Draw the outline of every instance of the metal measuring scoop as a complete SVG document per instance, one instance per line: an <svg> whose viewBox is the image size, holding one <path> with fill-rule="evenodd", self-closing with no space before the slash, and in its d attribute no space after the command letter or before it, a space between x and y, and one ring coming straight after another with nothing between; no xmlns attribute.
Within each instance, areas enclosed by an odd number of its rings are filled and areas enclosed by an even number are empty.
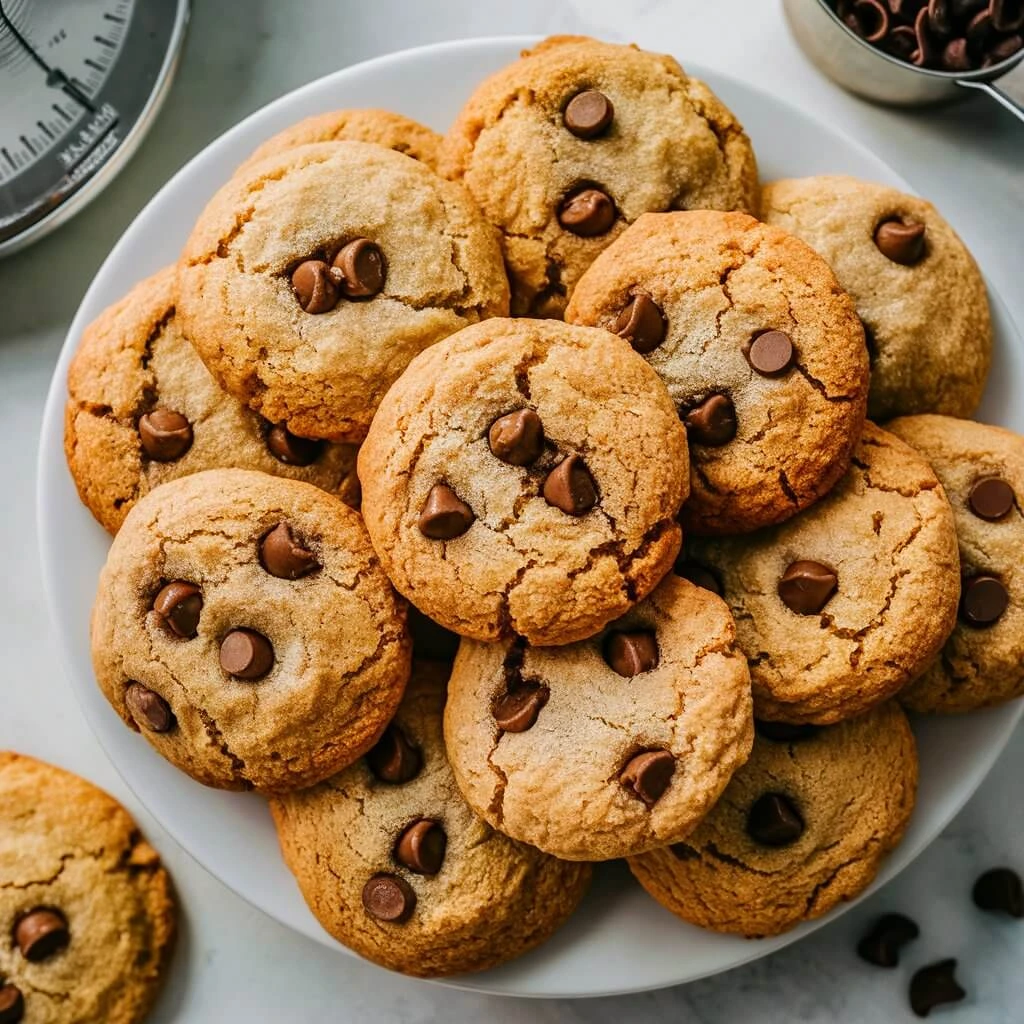
<svg viewBox="0 0 1024 1024"><path fill-rule="evenodd" d="M872 100L887 104L911 106L931 104L963 97L964 88L983 91L1024 121L1024 68L1017 68L1024 59L1024 49L993 65L975 70L949 71L920 67L877 48L848 27L825 0L783 0L783 7L796 40L819 69L848 90Z"/></svg>

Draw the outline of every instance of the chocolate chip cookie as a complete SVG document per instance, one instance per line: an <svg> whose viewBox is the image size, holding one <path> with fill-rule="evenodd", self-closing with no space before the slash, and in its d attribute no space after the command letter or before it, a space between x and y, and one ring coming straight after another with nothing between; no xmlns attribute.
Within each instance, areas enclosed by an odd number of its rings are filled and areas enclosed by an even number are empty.
<svg viewBox="0 0 1024 1024"><path fill-rule="evenodd" d="M892 701L858 718L828 728L759 725L750 760L737 772L717 805L686 841L629 859L630 868L641 884L658 902L686 921L705 928L754 938L778 934L825 913L842 901L852 899L873 881L886 855L900 842L914 806L918 769L914 739L905 715Z"/></svg>
<svg viewBox="0 0 1024 1024"><path fill-rule="evenodd" d="M266 158L225 185L203 212L186 246L180 266L177 312L183 331L223 387L265 417L302 437L357 442L363 437L380 399L416 353L471 322L508 312L508 287L497 238L461 185L442 180L420 161L369 143L350 141L299 146Z"/></svg>
<svg viewBox="0 0 1024 1024"><path fill-rule="evenodd" d="M955 626L960 589L960 570L953 512L934 472L921 456L895 437L868 422L849 471L828 496L792 521L742 538L690 539L680 571L708 573L708 584L720 590L736 620L738 642L749 661L758 718L826 724L859 714L893 694L928 668Z"/></svg>
<svg viewBox="0 0 1024 1024"><path fill-rule="evenodd" d="M687 428L691 454L691 497L683 511L683 525L697 534L742 533L787 519L825 494L844 473L864 422L869 363L862 330L851 303L826 265L806 244L745 214L702 211L642 216L591 266L579 284L565 314L568 322L604 327L629 341L662 376Z"/></svg>
<svg viewBox="0 0 1024 1024"><path fill-rule="evenodd" d="M332 111L308 117L274 135L259 146L238 170L245 173L254 164L266 158L305 144L342 141L358 141L380 145L419 160L435 171L439 162L441 136L430 129L409 118L386 110L357 108Z"/></svg>
<svg viewBox="0 0 1024 1024"><path fill-rule="evenodd" d="M136 1024L145 1018L162 985L174 942L177 914L170 881L156 851L141 836L129 814L109 796L81 778L16 752L0 752L0 925L6 940L0 944L0 1020L7 1024L42 1022L46 1024Z"/></svg>
<svg viewBox="0 0 1024 1024"><path fill-rule="evenodd" d="M409 671L410 648L404 603L395 595L372 550L357 513L311 485L244 470L217 470L192 475L159 487L136 505L115 538L101 576L92 621L92 659L101 690L127 725L141 733L159 753L198 781L217 788L280 791L314 784L350 764L377 740L400 700Z"/></svg>
<svg viewBox="0 0 1024 1024"><path fill-rule="evenodd" d="M647 599L594 638L564 647L536 649L517 642L486 644L463 640L454 664L445 716L445 732L454 775L469 805L497 829L557 856L575 860L604 860L636 853L685 838L712 806L751 748L752 722L749 674L735 643L735 629L725 604L709 592L671 574Z"/></svg>
<svg viewBox="0 0 1024 1024"><path fill-rule="evenodd" d="M466 183L487 218L501 229L512 286L512 314L560 318L577 280L594 258L642 213L701 208L757 210L757 168L751 145L739 122L704 83L688 76L673 58L578 36L550 39L479 85L444 139L441 172Z"/></svg>
<svg viewBox="0 0 1024 1024"><path fill-rule="evenodd" d="M981 401L990 365L992 336L986 288L977 266L961 240L930 203L889 187L842 176L822 176L774 182L764 188L761 216L807 242L828 261L843 288L850 294L867 331L873 363L867 413L873 419L884 420L896 415L932 412L969 417Z"/></svg>
<svg viewBox="0 0 1024 1024"><path fill-rule="evenodd" d="M115 534L137 500L162 483L202 470L220 467L247 468L302 480L338 494L349 504L358 505L358 482L355 471L356 446L310 441L291 434L286 427L268 422L222 391L182 333L175 312L175 268L168 268L135 286L124 299L106 310L84 332L68 374L68 398L65 417L65 453L82 501L106 529Z"/></svg>
<svg viewBox="0 0 1024 1024"><path fill-rule="evenodd" d="M276 798L271 805L284 856L314 914L329 933L361 955L386 967L424 978L485 969L514 958L545 941L573 911L590 882L591 866L560 861L492 830L472 812L460 796L447 760L442 732L446 669L441 665L416 662L407 692L393 722L370 753L344 772L311 789Z"/></svg>
<svg viewBox="0 0 1024 1024"><path fill-rule="evenodd" d="M358 459L365 523L382 563L397 589L429 617L458 634L487 642L519 635L536 645L563 644L592 635L649 593L671 565L681 541L676 515L688 489L686 436L669 396L651 368L623 341L603 331L544 321L495 319L466 329L420 354L383 400Z"/></svg>
<svg viewBox="0 0 1024 1024"><path fill-rule="evenodd" d="M898 698L910 710L933 713L963 712L1008 701L1024 694L1024 580L1020 558L1024 547L1024 525L1020 496L1024 496L1024 438L1001 428L937 415L924 415L893 420L887 427L927 458L944 488L954 513L960 551L962 590L957 623L939 658L915 681L902 690Z"/></svg>

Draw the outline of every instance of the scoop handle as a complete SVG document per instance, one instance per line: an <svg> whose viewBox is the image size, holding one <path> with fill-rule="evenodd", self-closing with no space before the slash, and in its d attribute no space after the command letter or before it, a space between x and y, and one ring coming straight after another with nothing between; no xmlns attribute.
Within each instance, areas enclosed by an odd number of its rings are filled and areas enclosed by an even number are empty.
<svg viewBox="0 0 1024 1024"><path fill-rule="evenodd" d="M1024 122L1024 60L997 80L982 81L972 80L956 80L959 86L981 91L985 93Z"/></svg>

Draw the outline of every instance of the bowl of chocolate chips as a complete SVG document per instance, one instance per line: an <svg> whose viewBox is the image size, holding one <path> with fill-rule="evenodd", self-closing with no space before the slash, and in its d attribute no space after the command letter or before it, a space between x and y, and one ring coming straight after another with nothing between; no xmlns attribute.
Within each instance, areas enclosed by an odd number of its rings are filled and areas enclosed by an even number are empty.
<svg viewBox="0 0 1024 1024"><path fill-rule="evenodd" d="M796 40L821 71L852 92L878 102L905 106L924 105L964 97L967 89L984 92L1024 120L1024 36L1024 0L783 0L783 5Z"/></svg>

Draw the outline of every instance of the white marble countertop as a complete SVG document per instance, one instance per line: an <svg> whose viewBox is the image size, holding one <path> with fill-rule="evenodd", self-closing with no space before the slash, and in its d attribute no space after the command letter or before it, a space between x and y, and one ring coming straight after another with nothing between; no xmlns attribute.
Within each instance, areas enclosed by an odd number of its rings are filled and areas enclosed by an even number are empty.
<svg viewBox="0 0 1024 1024"><path fill-rule="evenodd" d="M83 774L120 797L138 818L174 873L183 906L183 936L167 990L153 1019L158 1022L368 1021L437 1022L492 1020L544 1024L596 1021L792 1024L804 1020L867 1024L913 1020L905 1001L910 969L882 972L862 964L853 953L856 938L872 916L889 909L907 912L923 926L914 962L956 955L969 998L939 1017L963 1024L1017 1024L1024 1019L1024 924L980 914L970 905L970 886L982 869L1005 862L1024 870L1024 823L1020 793L1024 771L1024 731L1020 731L970 804L924 855L874 898L800 944L724 976L657 993L587 1002L501 1000L413 982L341 956L284 930L236 897L191 861L136 801L91 736L57 664L38 576L34 506L36 446L45 390L68 324L90 280L114 241L153 192L190 156L245 114L310 79L379 53L448 38L502 33L583 31L635 41L748 79L846 129L877 152L947 213L1024 326L1024 125L985 101L914 115L867 106L823 80L794 47L775 0L520 0L514 6L456 0L430 4L411 0L306 0L301 5L260 0L194 0L193 26L178 80L165 109L137 157L104 196L70 225L15 259L0 263L0 429L5 496L0 546L6 584L0 589L0 649L4 657L0 744L40 756Z"/></svg>

